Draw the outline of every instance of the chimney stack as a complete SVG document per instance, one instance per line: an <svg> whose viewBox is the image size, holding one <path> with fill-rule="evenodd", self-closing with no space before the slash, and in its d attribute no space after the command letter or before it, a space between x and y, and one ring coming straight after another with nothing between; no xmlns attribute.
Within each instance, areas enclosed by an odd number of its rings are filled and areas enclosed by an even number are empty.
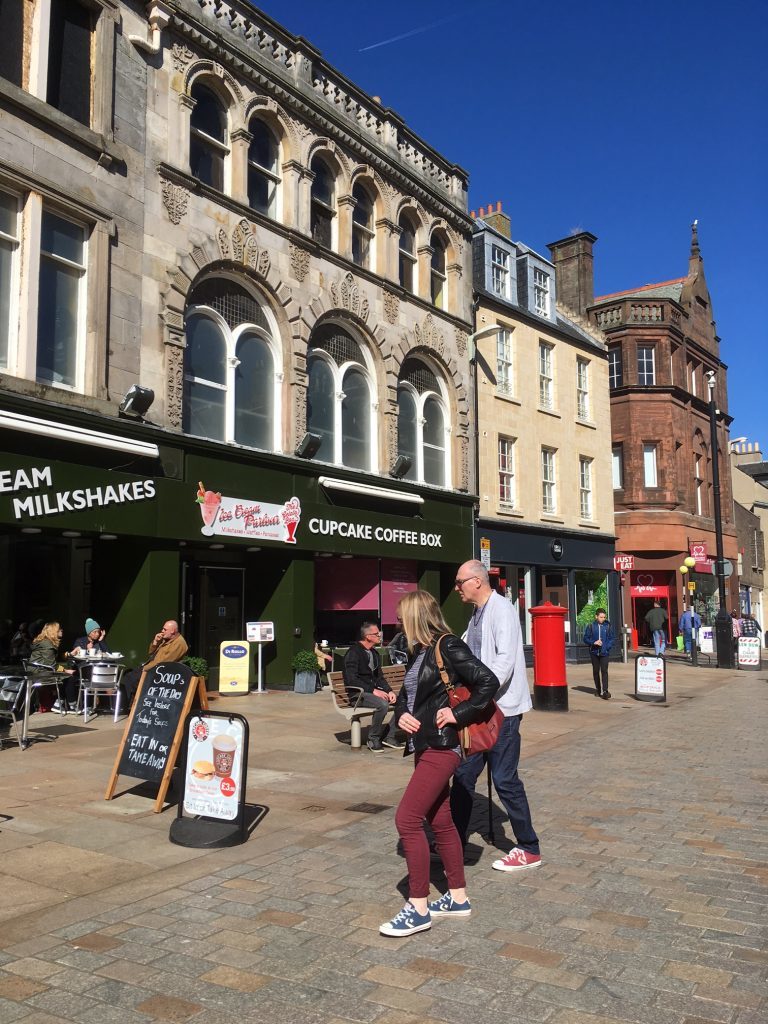
<svg viewBox="0 0 768 1024"><path fill-rule="evenodd" d="M597 237L588 232L581 232L548 244L556 274L557 301L579 315L585 316L587 308L594 303L593 258L592 249Z"/></svg>
<svg viewBox="0 0 768 1024"><path fill-rule="evenodd" d="M502 203L498 201L494 209L491 203L484 214L481 207L480 215L487 225L491 227L505 237L511 240L511 222L509 216L502 211Z"/></svg>

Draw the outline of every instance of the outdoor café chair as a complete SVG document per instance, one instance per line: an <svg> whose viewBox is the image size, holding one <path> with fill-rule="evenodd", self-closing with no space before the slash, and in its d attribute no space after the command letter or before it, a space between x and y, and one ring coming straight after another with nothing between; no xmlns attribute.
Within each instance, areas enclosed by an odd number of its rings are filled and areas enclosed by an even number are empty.
<svg viewBox="0 0 768 1024"><path fill-rule="evenodd" d="M49 666L28 659L22 661L24 672L31 690L49 686L55 687L57 699L61 714L66 715L68 710L64 692L64 684L65 676Z"/></svg>
<svg viewBox="0 0 768 1024"><path fill-rule="evenodd" d="M22 675L0 677L0 717L11 719L20 748L25 749L19 732L18 723L20 717L23 721L26 678Z"/></svg>
<svg viewBox="0 0 768 1024"><path fill-rule="evenodd" d="M92 663L79 664L79 674L80 686L78 696L78 706L82 698L83 719L86 724L88 720L88 693L92 694L94 699L93 710L95 714L95 702L97 693L114 697L115 701L114 710L114 722L117 722L120 709L121 697L120 682L125 667L111 662L101 662L97 660Z"/></svg>

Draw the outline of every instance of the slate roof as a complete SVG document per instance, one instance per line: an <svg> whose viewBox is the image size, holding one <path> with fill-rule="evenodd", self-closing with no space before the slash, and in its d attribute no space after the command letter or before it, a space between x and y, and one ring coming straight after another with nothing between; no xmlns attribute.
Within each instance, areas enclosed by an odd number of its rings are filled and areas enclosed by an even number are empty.
<svg viewBox="0 0 768 1024"><path fill-rule="evenodd" d="M636 296L640 298L665 298L680 302L682 291L686 278L684 277L654 284L649 284L626 290L599 296L594 299L595 304L617 299Z"/></svg>
<svg viewBox="0 0 768 1024"><path fill-rule="evenodd" d="M560 311L556 309L556 319L554 323L546 317L540 317L533 311L508 299L502 298L498 294L479 288L476 293L494 303L524 315L534 321L538 321L544 328L548 327L568 336L573 340L588 345L597 350L604 353L606 349L606 345L581 328L578 324L564 316Z"/></svg>

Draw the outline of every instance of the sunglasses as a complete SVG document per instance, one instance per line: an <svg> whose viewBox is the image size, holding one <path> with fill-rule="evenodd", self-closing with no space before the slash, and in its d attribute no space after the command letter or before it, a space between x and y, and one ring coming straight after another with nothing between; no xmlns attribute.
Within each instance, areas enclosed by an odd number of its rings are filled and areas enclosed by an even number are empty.
<svg viewBox="0 0 768 1024"><path fill-rule="evenodd" d="M454 584L457 589L461 589L462 586L467 582L472 579L477 579L477 576L472 576L462 579L456 579Z"/></svg>

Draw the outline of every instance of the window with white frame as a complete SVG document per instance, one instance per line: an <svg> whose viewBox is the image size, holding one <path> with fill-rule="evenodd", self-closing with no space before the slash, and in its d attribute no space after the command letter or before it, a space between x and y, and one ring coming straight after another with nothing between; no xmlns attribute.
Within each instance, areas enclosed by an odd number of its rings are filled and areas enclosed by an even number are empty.
<svg viewBox="0 0 768 1024"><path fill-rule="evenodd" d="M406 479L421 481L443 487L450 487L450 427L448 397L445 383L420 359L409 357L404 360L400 371L398 385L398 454L411 459L411 466L405 475Z"/></svg>
<svg viewBox="0 0 768 1024"><path fill-rule="evenodd" d="M623 363L621 346L616 346L608 350L609 378L609 388L614 389L623 386Z"/></svg>
<svg viewBox="0 0 768 1024"><path fill-rule="evenodd" d="M16 195L2 191L0 195L0 368L7 368L13 358L17 328L16 298L18 290L18 258L20 242L20 230L19 201Z"/></svg>
<svg viewBox="0 0 768 1024"><path fill-rule="evenodd" d="M43 206L41 223L37 331L36 378L39 382L71 388L81 387L84 365L86 257L86 230L84 226L60 215Z"/></svg>
<svg viewBox="0 0 768 1024"><path fill-rule="evenodd" d="M554 408L553 350L553 346L540 340L539 345L539 406L543 409L550 410Z"/></svg>
<svg viewBox="0 0 768 1024"><path fill-rule="evenodd" d="M191 294L185 320L185 328L183 429L187 433L228 443L234 443L270 451L280 449L280 380L276 325L267 309L247 290L228 279L212 278L199 284Z"/></svg>
<svg viewBox="0 0 768 1024"><path fill-rule="evenodd" d="M315 156L312 161L310 168L313 174L311 189L310 227L312 239L329 249L333 247L333 224L336 213L336 189L335 176L326 161L321 156Z"/></svg>
<svg viewBox="0 0 768 1024"><path fill-rule="evenodd" d="M513 346L512 341L512 332L507 329L502 329L497 332L496 386L497 391L505 395L512 395L514 390Z"/></svg>
<svg viewBox="0 0 768 1024"><path fill-rule="evenodd" d="M491 258L492 288L495 293L504 298L509 298L509 270L510 256L507 250L497 245L491 245Z"/></svg>
<svg viewBox="0 0 768 1024"><path fill-rule="evenodd" d="M516 506L515 465L515 438L498 436L498 469L499 491L499 501L501 505L512 507Z"/></svg>
<svg viewBox="0 0 768 1024"><path fill-rule="evenodd" d="M577 356L577 417L582 420L589 420L590 411L589 392L589 360Z"/></svg>
<svg viewBox="0 0 768 1024"><path fill-rule="evenodd" d="M374 204L366 188L358 182L353 188L352 196L355 201L352 218L352 254L353 262L359 266L370 269L374 269L374 244L375 240L374 223Z"/></svg>
<svg viewBox="0 0 768 1024"><path fill-rule="evenodd" d="M650 346L640 345L637 349L637 361L638 385L655 385L655 346Z"/></svg>
<svg viewBox="0 0 768 1024"><path fill-rule="evenodd" d="M612 448L612 483L613 489L623 489L623 445L614 445Z"/></svg>
<svg viewBox="0 0 768 1024"><path fill-rule="evenodd" d="M407 292L416 293L418 281L416 247L416 230L410 216L405 212L400 215L398 223L400 230L398 245L399 249L399 283Z"/></svg>
<svg viewBox="0 0 768 1024"><path fill-rule="evenodd" d="M248 169L247 186L249 207L273 219L277 218L278 191L280 184L279 168L280 154L279 144L270 127L261 118L252 118L249 124L249 132L252 137L248 151Z"/></svg>
<svg viewBox="0 0 768 1024"><path fill-rule="evenodd" d="M333 324L324 324L315 330L310 340L308 359L307 430L322 439L316 456L321 460L356 469L376 472L377 462L374 370L370 358L359 343L344 329Z"/></svg>
<svg viewBox="0 0 768 1024"><path fill-rule="evenodd" d="M592 459L584 456L579 456L579 490L580 518L583 520L591 520L593 516L592 473Z"/></svg>
<svg viewBox="0 0 768 1024"><path fill-rule="evenodd" d="M657 445L654 443L643 443L643 462L644 486L654 488L658 486L657 462Z"/></svg>
<svg viewBox="0 0 768 1024"><path fill-rule="evenodd" d="M446 246L438 236L433 235L430 244L432 249L430 278L431 282L431 301L437 308L446 309Z"/></svg>
<svg viewBox="0 0 768 1024"><path fill-rule="evenodd" d="M227 125L227 113L223 104L214 91L202 83L196 81L191 88L191 97L195 101L190 120L190 173L201 182L223 192L225 185L225 162L229 152Z"/></svg>
<svg viewBox="0 0 768 1024"><path fill-rule="evenodd" d="M542 507L543 512L549 514L555 514L557 510L556 455L556 449L542 447L541 452Z"/></svg>
<svg viewBox="0 0 768 1024"><path fill-rule="evenodd" d="M548 317L550 310L550 302L549 275L538 268L534 268L533 273L534 295L534 308L536 313L541 316Z"/></svg>
<svg viewBox="0 0 768 1024"><path fill-rule="evenodd" d="M690 367L690 391L692 395L697 396L698 394L698 382L697 375L698 367L695 362L691 362Z"/></svg>
<svg viewBox="0 0 768 1024"><path fill-rule="evenodd" d="M703 465L703 457L699 454L695 454L694 459L695 504L696 510L696 514L700 516L703 514L703 489L705 485Z"/></svg>

